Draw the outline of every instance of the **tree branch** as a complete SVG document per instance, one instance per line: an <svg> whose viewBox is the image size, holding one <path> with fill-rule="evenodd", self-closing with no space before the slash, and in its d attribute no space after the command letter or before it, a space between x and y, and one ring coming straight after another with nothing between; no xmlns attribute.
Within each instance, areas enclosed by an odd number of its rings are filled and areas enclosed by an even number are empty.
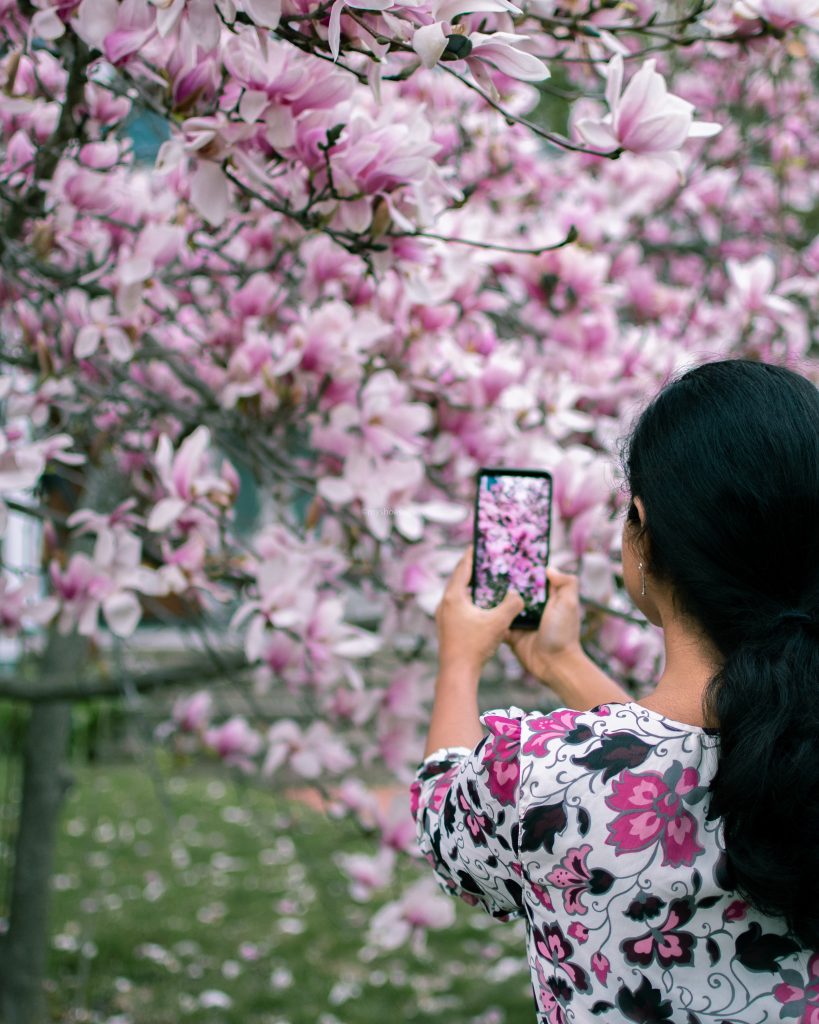
<svg viewBox="0 0 819 1024"><path fill-rule="evenodd" d="M122 696L127 688L141 693L191 684L202 685L229 678L235 673L251 669L242 650L220 653L220 664L215 667L210 657L200 657L181 665L152 668L137 674L126 673L122 676L106 676L101 673L94 677L70 675L66 676L52 675L36 681L10 675L0 675L0 699L22 701L34 704L55 699L88 700L103 697Z"/></svg>

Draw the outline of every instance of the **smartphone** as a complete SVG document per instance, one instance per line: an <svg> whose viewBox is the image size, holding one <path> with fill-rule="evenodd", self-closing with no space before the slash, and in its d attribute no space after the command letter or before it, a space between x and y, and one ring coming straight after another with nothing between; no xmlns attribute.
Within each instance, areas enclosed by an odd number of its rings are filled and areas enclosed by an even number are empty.
<svg viewBox="0 0 819 1024"><path fill-rule="evenodd" d="M550 551L552 478L549 472L538 470L491 468L481 467L478 472L475 506L473 560L471 584L473 603L482 608L491 608L500 603L511 586L524 598L525 607L511 624L512 628L534 629L538 627L548 595L547 567Z"/></svg>

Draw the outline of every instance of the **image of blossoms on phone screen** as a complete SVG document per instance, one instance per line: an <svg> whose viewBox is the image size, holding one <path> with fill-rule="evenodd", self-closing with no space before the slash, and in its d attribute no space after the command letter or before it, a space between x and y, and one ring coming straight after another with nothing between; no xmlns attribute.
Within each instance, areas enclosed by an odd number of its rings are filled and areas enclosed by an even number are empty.
<svg viewBox="0 0 819 1024"><path fill-rule="evenodd" d="M552 481L543 477L487 475L481 477L478 500L474 602L480 607L489 608L500 603L509 587L515 588L525 600L525 612L540 616L545 602L546 565L548 560L550 491Z"/></svg>

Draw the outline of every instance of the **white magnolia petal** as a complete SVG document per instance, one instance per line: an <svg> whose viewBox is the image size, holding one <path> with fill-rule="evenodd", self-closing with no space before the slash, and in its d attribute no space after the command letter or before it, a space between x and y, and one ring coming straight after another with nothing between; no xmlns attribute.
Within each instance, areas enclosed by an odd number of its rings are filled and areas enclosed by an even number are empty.
<svg viewBox="0 0 819 1024"><path fill-rule="evenodd" d="M211 161L204 160L199 162L191 181L191 203L200 215L213 226L220 226L227 216L229 201L228 181L220 166Z"/></svg>
<svg viewBox="0 0 819 1024"><path fill-rule="evenodd" d="M447 45L447 38L441 22L434 23L417 29L413 37L412 46L421 59L423 65L428 68L432 68L439 60Z"/></svg>
<svg viewBox="0 0 819 1024"><path fill-rule="evenodd" d="M281 16L282 5L281 0L242 0L246 12L254 23L263 28L274 29L278 26Z"/></svg>
<svg viewBox="0 0 819 1024"><path fill-rule="evenodd" d="M328 31L328 43L334 60L338 59L340 48L340 20L343 9L345 5L345 0L335 0L330 12Z"/></svg>
<svg viewBox="0 0 819 1024"><path fill-rule="evenodd" d="M436 522L447 523L456 523L461 522L468 516L469 511L465 506L457 505L440 501L430 501L422 504L419 507L424 517L429 520Z"/></svg>
<svg viewBox="0 0 819 1024"><path fill-rule="evenodd" d="M435 17L441 21L450 21L461 14L470 13L508 12L517 14L521 13L521 9L507 0L444 0L435 9Z"/></svg>
<svg viewBox="0 0 819 1024"><path fill-rule="evenodd" d="M116 636L127 637L133 633L139 622L142 614L140 604L134 593L127 591L117 591L102 601L102 609L107 625Z"/></svg>
<svg viewBox="0 0 819 1024"><path fill-rule="evenodd" d="M263 90L245 89L242 95L239 105L239 116L247 123L254 123L268 104L269 100L267 95Z"/></svg>
<svg viewBox="0 0 819 1024"><path fill-rule="evenodd" d="M133 353L133 347L130 339L128 335L122 328L114 326L107 329L105 333L105 342L109 352L113 358L119 361L127 361Z"/></svg>
<svg viewBox="0 0 819 1024"><path fill-rule="evenodd" d="M419 540L423 535L423 518L417 506L413 507L403 507L398 509L395 515L395 522L396 528L407 540L414 541Z"/></svg>
<svg viewBox="0 0 819 1024"><path fill-rule="evenodd" d="M610 109L614 109L620 97L624 72L624 65L623 56L617 52L611 59L606 67L606 74L607 82L605 90L605 97Z"/></svg>
<svg viewBox="0 0 819 1024"><path fill-rule="evenodd" d="M378 651L382 645L382 641L379 637L362 632L344 639L333 644L333 652L342 657L366 657Z"/></svg>
<svg viewBox="0 0 819 1024"><path fill-rule="evenodd" d="M518 48L517 42L528 40L528 36L502 32L498 32L488 35L476 32L471 34L470 39L473 45L472 56L487 61L509 76L526 81L540 81L550 77L550 71L539 57Z"/></svg>
<svg viewBox="0 0 819 1024"><path fill-rule="evenodd" d="M155 505L150 514L147 521L147 530L154 532L164 532L182 513L186 506L186 502L177 498L163 498Z"/></svg>
<svg viewBox="0 0 819 1024"><path fill-rule="evenodd" d="M618 148L619 144L609 124L605 120L598 120L587 118L578 121L575 125L575 129L583 141L588 145L602 152L608 152Z"/></svg>
<svg viewBox="0 0 819 1024"><path fill-rule="evenodd" d="M335 478L325 477L318 481L317 489L319 494L327 500L335 504L348 502L352 500L354 496L353 490L348 481L343 478Z"/></svg>
<svg viewBox="0 0 819 1024"><path fill-rule="evenodd" d="M74 354L76 358L81 359L87 358L93 355L98 348L101 337L101 329L95 324L86 324L78 331L75 342L74 349Z"/></svg>
<svg viewBox="0 0 819 1024"><path fill-rule="evenodd" d="M717 134L723 130L723 126L719 123L694 120L689 128L689 137L711 137Z"/></svg>

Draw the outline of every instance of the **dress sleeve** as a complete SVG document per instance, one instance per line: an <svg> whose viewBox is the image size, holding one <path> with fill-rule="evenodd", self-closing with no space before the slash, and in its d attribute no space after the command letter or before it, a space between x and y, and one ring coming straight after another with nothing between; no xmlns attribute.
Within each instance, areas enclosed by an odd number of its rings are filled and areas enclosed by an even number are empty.
<svg viewBox="0 0 819 1024"><path fill-rule="evenodd" d="M523 916L520 860L518 848L521 720L526 713L515 707L487 712L480 717L489 732L472 751L465 748L444 748L432 754L421 763L411 788L411 803L420 850L431 865L443 889L503 920Z"/></svg>

